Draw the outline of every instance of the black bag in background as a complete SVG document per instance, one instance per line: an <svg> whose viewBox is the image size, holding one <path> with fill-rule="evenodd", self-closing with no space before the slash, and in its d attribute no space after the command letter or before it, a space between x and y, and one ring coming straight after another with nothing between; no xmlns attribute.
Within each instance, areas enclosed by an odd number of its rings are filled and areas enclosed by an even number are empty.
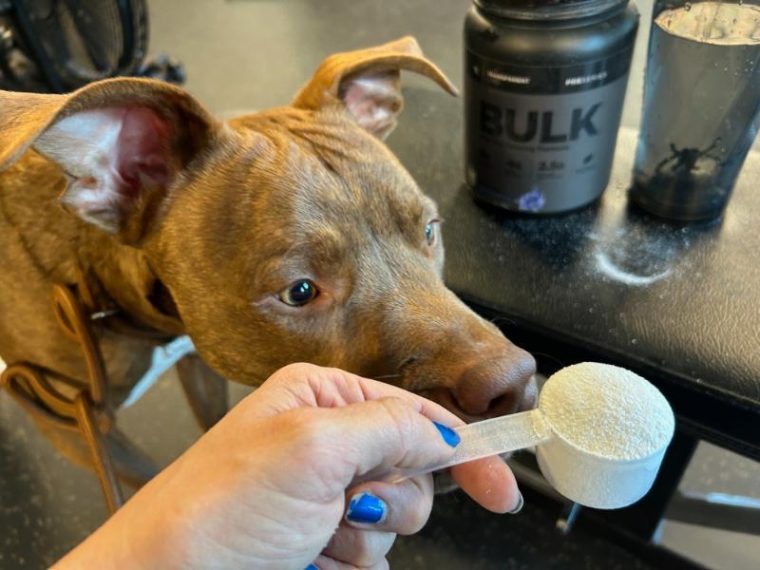
<svg viewBox="0 0 760 570"><path fill-rule="evenodd" d="M124 75L150 76L182 84L185 80L183 66L162 55L145 64L148 42L148 13L145 0L0 0L0 88L8 90L47 92L68 92L95 80Z"/></svg>

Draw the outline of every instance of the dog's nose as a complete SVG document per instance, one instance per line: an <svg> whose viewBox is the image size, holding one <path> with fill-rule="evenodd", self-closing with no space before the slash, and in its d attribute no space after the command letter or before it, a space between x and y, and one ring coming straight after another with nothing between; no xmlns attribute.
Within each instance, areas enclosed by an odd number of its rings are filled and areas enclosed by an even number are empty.
<svg viewBox="0 0 760 570"><path fill-rule="evenodd" d="M528 352L513 346L507 353L498 357L481 361L465 369L451 390L455 402L464 414L478 418L494 417L531 409L535 406L537 393L535 380L536 364L535 360Z"/></svg>

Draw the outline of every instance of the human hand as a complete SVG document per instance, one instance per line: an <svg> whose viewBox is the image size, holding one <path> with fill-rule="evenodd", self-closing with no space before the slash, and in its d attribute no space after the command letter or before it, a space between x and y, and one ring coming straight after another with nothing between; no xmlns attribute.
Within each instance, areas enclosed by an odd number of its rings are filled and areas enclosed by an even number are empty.
<svg viewBox="0 0 760 570"><path fill-rule="evenodd" d="M438 405L400 389L334 369L298 364L283 368L233 410L178 459L141 490L96 533L60 562L61 567L85 567L96 562L98 567L113 566L177 568L304 568L313 562L322 570L359 567L386 568L385 557L397 534L416 533L428 519L432 505L432 476L419 476L394 484L375 480L393 468L418 469L445 460L454 450L441 436L454 433L434 425L455 426L463 422ZM514 509L521 499L511 472L499 458L493 457L451 468L451 475L472 498L491 511L502 512Z"/></svg>

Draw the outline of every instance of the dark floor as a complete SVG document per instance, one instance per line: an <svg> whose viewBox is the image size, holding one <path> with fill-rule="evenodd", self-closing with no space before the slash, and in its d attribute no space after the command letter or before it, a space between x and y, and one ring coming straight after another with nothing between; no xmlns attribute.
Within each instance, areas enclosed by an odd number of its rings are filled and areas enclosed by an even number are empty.
<svg viewBox="0 0 760 570"><path fill-rule="evenodd" d="M461 52L460 25L469 0L384 0L268 0L150 0L153 51L165 51L185 62L189 77L188 88L215 112L227 116L287 102L326 53L378 43L408 33L416 35L432 60L457 61ZM106 515L95 477L60 458L5 393L0 395L0 569L39 568L47 566L93 530ZM515 516L495 516L478 509L464 497L456 493L439 499L430 523L418 536L400 539L391 554L393 568L469 569L650 568L639 559L584 529L577 529L565 539L553 527L559 509L528 500L523 512ZM158 461L164 465L193 442L199 434L183 400L174 377L170 374L133 407L119 413L120 426ZM747 570L760 568L760 537L711 530L668 522L662 527L662 543L715 569ZM681 485L688 490L750 495L760 499L760 468L754 463L703 443ZM638 73L632 74L623 122L630 127L637 123L645 39L639 39L637 50ZM461 83L457 65L443 69L457 83ZM639 1L646 22L650 0ZM239 398L246 390L236 387L235 393Z"/></svg>
<svg viewBox="0 0 760 570"><path fill-rule="evenodd" d="M657 567L648 564L620 547L580 528L575 528L571 537L563 537L553 526L558 510L528 503L518 515L494 515L481 509L459 491L438 498L433 516L427 526L418 535L399 539L390 556L391 568L398 569L536 570L572 569L627 570L646 570Z"/></svg>

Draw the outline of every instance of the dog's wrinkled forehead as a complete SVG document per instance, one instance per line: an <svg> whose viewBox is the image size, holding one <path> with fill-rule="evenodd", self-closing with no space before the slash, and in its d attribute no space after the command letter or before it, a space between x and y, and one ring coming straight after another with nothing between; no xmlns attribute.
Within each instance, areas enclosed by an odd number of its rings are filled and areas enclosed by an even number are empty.
<svg viewBox="0 0 760 570"><path fill-rule="evenodd" d="M419 227L434 210L433 202L422 194L411 177L385 145L356 125L354 121L338 110L316 112L291 109L279 109L236 121L233 125L255 133L250 171L253 178L250 185L267 185L268 196L264 197L270 210L286 214L292 236L318 236L327 229L359 236L380 236L392 234L409 234L411 241L419 238Z"/></svg>

